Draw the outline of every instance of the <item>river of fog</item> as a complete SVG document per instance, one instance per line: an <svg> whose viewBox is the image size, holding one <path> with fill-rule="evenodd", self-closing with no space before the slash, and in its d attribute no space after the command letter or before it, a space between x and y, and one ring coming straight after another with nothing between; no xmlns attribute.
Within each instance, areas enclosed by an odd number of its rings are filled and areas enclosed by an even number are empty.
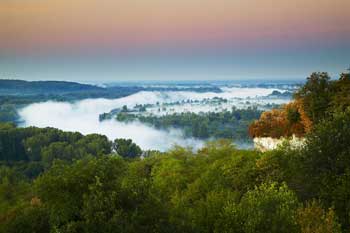
<svg viewBox="0 0 350 233"><path fill-rule="evenodd" d="M170 91L158 92L142 91L126 97L111 100L105 99L88 99L72 103L64 102L54 102L50 101L41 103L32 104L24 108L19 111L20 116L24 122L22 126L53 127L68 131L77 131L84 134L97 133L105 135L112 140L116 138L130 138L139 145L143 149L155 149L163 151L168 149L177 144L183 146L193 147L195 149L200 148L204 142L196 139L192 139L184 138L180 130L175 130L164 131L155 129L137 122L131 123L123 123L111 120L99 122L99 114L110 111L115 108L119 108L125 105L131 108L138 104L145 104L168 103L185 100L201 100L207 98L219 97L228 99L237 98L248 99L259 96L266 96L278 89L252 88L224 88L222 93L215 93L211 92L203 93L180 91ZM279 103L287 100L275 100Z"/></svg>

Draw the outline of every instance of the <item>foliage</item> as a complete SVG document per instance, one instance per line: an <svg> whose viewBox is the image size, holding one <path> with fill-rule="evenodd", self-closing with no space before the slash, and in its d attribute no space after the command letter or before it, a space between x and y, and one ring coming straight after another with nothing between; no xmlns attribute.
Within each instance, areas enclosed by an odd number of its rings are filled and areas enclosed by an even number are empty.
<svg viewBox="0 0 350 233"><path fill-rule="evenodd" d="M117 154L123 157L128 158L133 158L141 156L142 152L141 148L137 145L134 143L133 143L131 139L115 139L114 143L113 144L113 148Z"/></svg>
<svg viewBox="0 0 350 233"><path fill-rule="evenodd" d="M35 185L38 197L47 205L50 211L50 222L55 226L65 231L72 229L80 229L84 224L84 228L91 229L87 232L98 232L94 230L99 228L99 232L106 232L101 224L108 220L114 221L114 217L118 217L118 210L123 205L127 205L127 202L123 202L124 198L121 189L121 181L126 168L124 161L117 157L104 157L100 159L82 160L75 163L71 166L62 163L57 163L43 176L37 179Z"/></svg>
<svg viewBox="0 0 350 233"><path fill-rule="evenodd" d="M298 209L297 214L297 221L301 228L301 233L338 233L342 231L339 224L337 221L334 210L330 208L327 212L321 207L319 202L314 200L307 203L305 207Z"/></svg>
<svg viewBox="0 0 350 233"><path fill-rule="evenodd" d="M305 135L305 133L309 131L310 127L310 120L304 114L302 105L297 101L285 105L280 109L275 109L262 113L260 119L256 121L249 126L249 133L251 137L273 137L271 138L289 137L295 135L300 137Z"/></svg>
<svg viewBox="0 0 350 233"><path fill-rule="evenodd" d="M277 232L297 232L297 225L295 221L295 212L298 206L298 202L294 193L288 189L286 185L279 186L274 183L270 184L263 184L253 190L247 192L242 198L239 203L230 203L226 206L224 208L221 221L219 221L218 230L215 232Z"/></svg>
<svg viewBox="0 0 350 233"><path fill-rule="evenodd" d="M29 177L35 177L41 172L43 167L49 168L55 159L71 161L89 156L93 156L94 157L111 153L111 143L105 136L94 134L84 136L79 133L65 132L52 128L47 128L41 129L33 127L25 128L17 128L10 124L0 123L0 160L9 165L17 163L16 167Z"/></svg>
<svg viewBox="0 0 350 233"><path fill-rule="evenodd" d="M330 103L331 107L330 111L332 112L341 111L345 111L348 106L349 108L350 104L350 74L348 73L343 73L340 78L339 81L335 82L334 87L334 93L331 98L332 98Z"/></svg>
<svg viewBox="0 0 350 233"><path fill-rule="evenodd" d="M277 150L262 154L256 151L237 150L229 140L221 140L208 143L205 147L196 152L180 147L176 147L165 153L152 153L144 159L125 159L116 155L105 154L79 157L72 155L75 159L61 157L61 148L71 150L73 145L84 138L70 135L70 140L50 143L43 151L43 155L52 150L49 154L60 157L38 177L33 182L16 172L24 170L17 164L4 166L0 175L4 177L0 186L1 205L0 210L0 232L116 232L289 232L309 232L313 230L321 232L339 232L340 223L344 230L348 225L346 217L349 195L349 169L342 168L349 162L341 159L339 164L331 163L332 169L327 172L322 162L324 148L314 156L310 156L309 152L314 150L318 140L325 140L327 146L327 137L322 133L331 128L340 133L338 149L331 148L337 154L347 150L349 144L342 144L342 138L348 134L348 114L344 113L334 117L334 121L315 126L315 130L308 140L308 145L297 150L286 145ZM311 159L321 169L322 173L311 165ZM316 204L312 203L313 198L317 198L321 201ZM328 208L334 208L326 211L323 207ZM335 138L331 131L330 137Z"/></svg>
<svg viewBox="0 0 350 233"><path fill-rule="evenodd" d="M350 228L350 145L349 141L350 135L350 107L345 112L335 113L331 120L324 121L315 127L314 131L307 137L307 145L302 153L302 160L304 164L304 175L308 182L308 192L313 193L316 198L320 198L324 204L328 207L334 206L336 212L342 223L343 223Z"/></svg>
<svg viewBox="0 0 350 233"><path fill-rule="evenodd" d="M333 85L327 72L319 72L317 73L312 73L310 77L307 78L307 81L303 87L301 87L299 91L295 95L297 99L302 99L303 105L306 112L311 121L317 123L321 119L323 119L326 115L327 111L326 111L329 106L331 99L331 94L333 87Z"/></svg>

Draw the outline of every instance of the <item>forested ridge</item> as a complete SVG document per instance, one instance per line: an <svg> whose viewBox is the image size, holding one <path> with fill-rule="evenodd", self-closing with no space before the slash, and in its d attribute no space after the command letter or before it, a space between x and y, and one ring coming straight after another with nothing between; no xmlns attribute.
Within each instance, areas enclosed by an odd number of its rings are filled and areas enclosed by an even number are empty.
<svg viewBox="0 0 350 233"><path fill-rule="evenodd" d="M143 152L132 140L118 139L112 142L102 135L86 135L49 128L18 128L8 123L0 124L0 232L181 232L213 232L217 233L288 232L317 233L350 232L350 111L349 90L350 76L344 73L338 81L331 81L326 73L314 73L295 95L298 108L283 107L279 110L282 114L271 114L270 122L274 122L276 116L284 121L272 125L277 126L288 124L297 125L288 133L293 134L296 129L305 139L305 146L295 148L286 143L278 149L263 153L252 150L240 150L234 147L231 140L220 140L208 142L206 146L197 151L177 146L166 152L151 151ZM270 133L272 128L260 119L251 127L257 132ZM310 125L302 122L303 117L308 117ZM267 131L260 131L262 125ZM283 129L276 137L284 133Z"/></svg>

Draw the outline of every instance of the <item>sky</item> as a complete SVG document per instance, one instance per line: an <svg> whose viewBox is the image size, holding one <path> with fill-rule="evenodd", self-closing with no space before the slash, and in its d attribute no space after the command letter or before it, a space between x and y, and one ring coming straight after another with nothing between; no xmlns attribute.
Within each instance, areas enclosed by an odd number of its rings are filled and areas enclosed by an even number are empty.
<svg viewBox="0 0 350 233"><path fill-rule="evenodd" d="M28 80L116 81L121 80L161 80L268 79L303 79L314 71L327 71L334 77L350 66L350 0L161 0L0 0L0 78L12 78Z"/></svg>

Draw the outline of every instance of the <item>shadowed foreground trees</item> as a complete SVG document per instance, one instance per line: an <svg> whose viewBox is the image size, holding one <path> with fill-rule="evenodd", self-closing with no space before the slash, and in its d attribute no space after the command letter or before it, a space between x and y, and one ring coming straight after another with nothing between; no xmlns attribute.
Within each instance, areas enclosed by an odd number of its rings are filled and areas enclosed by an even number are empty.
<svg viewBox="0 0 350 233"><path fill-rule="evenodd" d="M333 121L321 123L307 140L309 144L304 148L296 150L287 147L266 153L236 149L230 142L224 140L210 143L204 148L197 152L177 147L163 154L155 153L144 159L125 160L117 155L103 155L96 157L87 156L81 159L71 162L62 159L54 160L52 166L32 182L24 178L12 175L13 168L9 168L5 171L0 186L0 196L3 204L0 210L0 232L156 232L304 232L340 232L340 223L345 233L349 226L348 217L349 195L347 186L349 163L345 160L338 164L340 158L345 158L350 145L345 143L349 125L348 112L334 117ZM331 154L325 148L327 144L322 145L318 154L306 160L305 157L314 150L317 140L329 141L335 137L331 130L328 135L323 132L332 128L339 134L340 147ZM14 197L8 196L7 187L12 187L17 190ZM323 160L324 156L335 161L328 166ZM319 169L309 165L314 163Z"/></svg>

